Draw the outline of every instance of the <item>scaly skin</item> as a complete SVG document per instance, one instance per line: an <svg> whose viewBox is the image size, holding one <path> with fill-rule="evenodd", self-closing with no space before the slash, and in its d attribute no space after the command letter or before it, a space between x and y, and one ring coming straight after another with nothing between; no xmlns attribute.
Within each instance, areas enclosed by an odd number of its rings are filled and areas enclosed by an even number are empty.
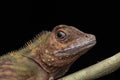
<svg viewBox="0 0 120 80"><path fill-rule="evenodd" d="M19 50L0 57L0 80L53 80L58 78L65 74L68 70L74 61L80 57L82 55L87 52L90 48L94 46L96 42L95 37L94 35L88 34L81 31L71 26L63 25L58 25L51 31L53 32L44 32L36 38L25 47Z"/></svg>

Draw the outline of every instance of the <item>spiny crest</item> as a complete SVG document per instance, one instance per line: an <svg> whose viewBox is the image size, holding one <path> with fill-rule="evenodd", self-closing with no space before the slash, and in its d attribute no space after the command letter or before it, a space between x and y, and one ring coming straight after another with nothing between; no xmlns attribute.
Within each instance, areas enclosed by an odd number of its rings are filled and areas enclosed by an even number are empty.
<svg viewBox="0 0 120 80"><path fill-rule="evenodd" d="M8 55L14 55L16 51L11 51L7 53L1 56L0 55L0 59L9 58L11 57Z"/></svg>
<svg viewBox="0 0 120 80"><path fill-rule="evenodd" d="M3 57L8 55L11 54L15 53L17 51L11 51L7 53L2 55L1 57L0 55L0 58L4 58Z"/></svg>
<svg viewBox="0 0 120 80"><path fill-rule="evenodd" d="M42 44L42 43L44 43L49 35L50 33L49 31L44 31L39 34L33 40L31 40L25 44L23 47L20 48L19 50L15 50L7 53L7 54L3 55L2 57L4 57L5 56L6 57L8 55L9 56L9 55L16 55L17 54L17 51L18 53L23 53L27 51L28 51ZM1 59L1 56L0 59ZM18 51L19 51L19 52Z"/></svg>
<svg viewBox="0 0 120 80"><path fill-rule="evenodd" d="M32 40L31 40L25 44L25 48L26 47L30 49L32 49L40 45L46 41L46 39L50 33L49 31L42 31L40 34L36 35L36 37Z"/></svg>

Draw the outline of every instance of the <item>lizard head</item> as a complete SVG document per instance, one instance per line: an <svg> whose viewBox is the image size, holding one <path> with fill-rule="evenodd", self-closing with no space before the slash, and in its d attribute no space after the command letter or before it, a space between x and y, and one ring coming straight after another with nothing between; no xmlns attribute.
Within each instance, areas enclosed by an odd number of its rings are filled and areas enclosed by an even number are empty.
<svg viewBox="0 0 120 80"><path fill-rule="evenodd" d="M60 67L63 66L68 65L72 63L83 54L88 51L91 47L95 45L96 41L95 37L94 35L85 33L79 30L74 27L65 25L60 25L56 26L50 34L46 42L45 47L44 53L41 55L42 61L50 66Z"/></svg>

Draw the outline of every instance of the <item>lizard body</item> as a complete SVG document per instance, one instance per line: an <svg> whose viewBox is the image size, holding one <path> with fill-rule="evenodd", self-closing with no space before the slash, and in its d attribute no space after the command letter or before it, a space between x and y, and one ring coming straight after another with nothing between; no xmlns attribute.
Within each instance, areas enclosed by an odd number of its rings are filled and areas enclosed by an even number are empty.
<svg viewBox="0 0 120 80"><path fill-rule="evenodd" d="M28 45L20 50L9 53L6 55L0 57L0 80L53 80L58 78L64 75L68 70L74 61L79 58L82 54L86 53L89 49L95 45L96 41L95 37L94 35L85 33L79 30L74 27L65 25L58 25L50 32L44 32L39 36L33 40L33 42L28 43Z"/></svg>

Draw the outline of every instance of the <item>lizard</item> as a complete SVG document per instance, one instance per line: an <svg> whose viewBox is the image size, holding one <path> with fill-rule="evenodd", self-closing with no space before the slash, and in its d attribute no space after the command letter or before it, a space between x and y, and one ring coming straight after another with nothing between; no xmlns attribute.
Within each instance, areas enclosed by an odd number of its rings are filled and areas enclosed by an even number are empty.
<svg viewBox="0 0 120 80"><path fill-rule="evenodd" d="M82 31L81 31L73 26L72 26L61 24L62 25L58 25L51 31L44 31L34 39L32 41L28 42L26 46L18 50L12 52L8 52L7 54L0 57L0 80L55 80L59 78L65 74L69 69L72 64L82 55L84 54L93 47L96 43L96 37L92 34L86 33Z"/></svg>

